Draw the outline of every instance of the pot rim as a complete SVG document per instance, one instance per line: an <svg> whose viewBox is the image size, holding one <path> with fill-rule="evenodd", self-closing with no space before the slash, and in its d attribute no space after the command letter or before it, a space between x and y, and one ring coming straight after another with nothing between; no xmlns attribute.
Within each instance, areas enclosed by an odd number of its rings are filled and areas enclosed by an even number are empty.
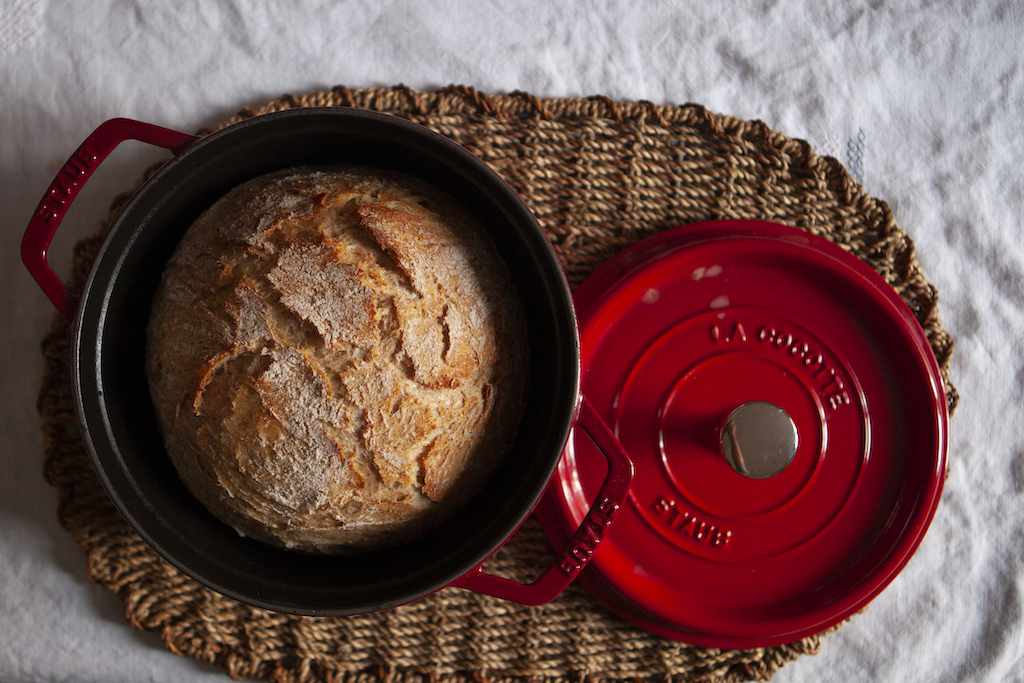
<svg viewBox="0 0 1024 683"><path fill-rule="evenodd" d="M150 546L182 572L221 593L252 605L278 611L317 615L338 615L372 611L413 601L452 583L478 566L506 542L532 511L552 476L576 415L579 386L579 339L571 292L557 258L532 212L505 181L478 158L453 141L418 124L393 115L357 109L328 107L285 110L247 119L200 138L160 167L140 186L116 217L98 250L84 285L72 328L72 375L75 409L89 456L102 484L120 513ZM550 333L555 336L559 368L565 377L558 386L558 406L535 441L559 444L549 449L541 473L532 473L532 493L515 499L517 511L488 533L486 541L475 540L474 550L459 556L456 567L440 577L434 572L412 571L402 577L401 584L417 583L415 590L392 589L386 597L359 597L357 606L332 604L323 607L314 589L297 590L289 599L274 598L265 586L254 592L212 577L203 569L197 569L187 543L166 537L166 529L175 525L146 494L144 484L134 477L119 446L102 369L108 326L113 325L110 292L115 288L154 213L167 203L167 192L177 192L185 177L206 162L200 158L236 139L252 146L252 133L269 130L279 137L290 137L284 128L293 123L315 125L337 123L392 133L402 140L389 139L393 150L412 150L430 163L444 165L463 185L475 187L475 200L493 202L522 233L517 235L535 270L544 274L544 282L536 286L544 293L543 305L557 318ZM327 568L333 561L321 558L311 562ZM403 561L398 552L384 553L392 561ZM525 416L522 431L531 431L538 425L525 423Z"/></svg>

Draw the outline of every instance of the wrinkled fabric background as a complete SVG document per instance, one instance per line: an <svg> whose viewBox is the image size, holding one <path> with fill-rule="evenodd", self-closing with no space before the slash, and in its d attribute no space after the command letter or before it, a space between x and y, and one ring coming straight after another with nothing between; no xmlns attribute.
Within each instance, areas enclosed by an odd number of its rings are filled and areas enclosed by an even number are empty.
<svg viewBox="0 0 1024 683"><path fill-rule="evenodd" d="M55 173L83 139L104 119L123 115L190 132L280 96L343 84L355 87L405 85L421 90L462 83L493 94L524 90L540 96L606 96L674 104L697 102L716 112L757 120L841 159L873 195L888 202L899 225L911 235L926 276L940 291L943 322L957 343L951 372L962 402L951 424L949 481L931 529L909 566L867 610L824 642L821 653L785 666L776 681L999 681L1024 679L1024 419L1020 413L1024 387L1024 133L1024 77L1021 46L1024 12L1016 0L941 3L775 2L532 2L504 0L298 2L71 0L6 0L0 7L0 326L0 681L224 681L221 670L167 652L156 636L129 628L118 600L87 580L83 558L56 520L56 498L42 477L42 444L35 402L41 370L39 343L54 313L21 264L18 246L29 217ZM160 152L128 142L117 150L84 190L58 234L49 256L58 272L66 272L73 243L96 228L113 196L128 186Z"/></svg>

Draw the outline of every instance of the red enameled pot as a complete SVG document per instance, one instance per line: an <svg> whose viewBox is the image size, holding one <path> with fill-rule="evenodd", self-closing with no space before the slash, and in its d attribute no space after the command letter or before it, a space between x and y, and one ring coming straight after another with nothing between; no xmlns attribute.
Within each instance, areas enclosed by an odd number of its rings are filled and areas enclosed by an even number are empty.
<svg viewBox="0 0 1024 683"><path fill-rule="evenodd" d="M67 163L42 201L22 242L24 262L73 329L72 359L75 401L88 450L105 488L126 519L167 560L216 591L273 610L317 615L350 614L394 606L453 585L532 605L552 600L576 577L611 609L652 632L705 647L744 648L782 644L825 629L859 610L890 583L920 543L938 504L946 469L947 411L941 376L927 339L907 305L877 273L840 247L804 231L758 221L718 221L668 230L629 248L603 266L571 296L557 258L529 209L485 164L446 138L399 118L366 111L333 108L284 111L247 120L201 139L133 121L115 120L102 125ZM343 162L390 168L422 177L459 199L482 219L509 265L527 311L531 353L529 401L514 447L484 492L450 523L410 544L353 558L310 557L242 538L215 519L184 489L163 450L143 375L144 337L150 301L167 258L193 219L229 189L257 175L290 166ZM45 262L45 248L82 183L112 149L127 138L169 148L175 155L141 187L112 225L81 295L71 295ZM481 565L535 509L559 559L528 586L483 572Z"/></svg>
<svg viewBox="0 0 1024 683"><path fill-rule="evenodd" d="M104 123L83 143L56 177L31 220L21 246L24 263L73 330L71 354L74 398L85 444L104 487L123 516L154 549L179 569L215 590L249 604L279 611L315 615L340 615L372 611L409 602L451 584L530 604L550 601L569 585L592 554L601 534L624 499L630 483L631 464L579 392L579 344L571 293L557 259L539 224L515 193L485 164L451 140L396 116L345 108L315 108L284 111L248 119L201 138L122 118ZM351 557L318 557L281 550L241 536L209 514L184 488L166 455L153 412L144 373L145 333L151 300L165 264L185 230L208 206L235 186L262 174L290 166L354 163L402 171L423 178L457 198L482 220L509 266L526 310L530 352L528 403L513 447L486 488L450 523L405 545ZM481 564L515 532L543 494L574 425L591 434L612 465L601 492L564 555L527 586L482 572ZM116 218L97 254L82 293L70 293L46 262L46 250L68 207L92 172L119 143L130 138L172 150L174 156L143 184Z"/></svg>

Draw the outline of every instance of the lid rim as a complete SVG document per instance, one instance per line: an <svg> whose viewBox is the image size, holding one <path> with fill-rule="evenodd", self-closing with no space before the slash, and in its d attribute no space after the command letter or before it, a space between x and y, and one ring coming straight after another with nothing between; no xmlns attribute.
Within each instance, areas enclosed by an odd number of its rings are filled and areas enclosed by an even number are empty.
<svg viewBox="0 0 1024 683"><path fill-rule="evenodd" d="M613 610L650 631L697 645L716 647L761 647L789 642L821 631L856 613L881 592L904 567L921 542L933 517L943 488L948 431L947 404L937 360L921 325L906 302L869 265L824 238L793 228L760 221L715 221L667 230L624 251L598 270L573 293L584 347L593 330L587 330L593 319L607 317L603 299L662 259L684 249L736 238L767 240L804 253L814 253L817 263L828 263L856 286L879 311L868 311L899 329L900 354L916 359L914 374L923 380L899 405L916 406L912 417L933 431L934 439L908 465L919 468L909 483L901 479L901 486L918 486L917 494L892 511L901 521L894 530L883 529L855 539L853 545L887 539L879 555L858 569L859 558L842 565L844 572L855 570L856 580L838 585L842 592L821 604L807 606L790 617L731 624L718 623L719 629L679 621L677 611L650 613L629 594L644 590L642 585L624 589L618 587L615 573L605 567L615 549L601 551L581 578L587 588ZM553 543L558 544L560 518L574 514L566 506L560 486L552 485L540 514L542 523ZM586 365L593 360L584 348L584 390L587 394ZM566 477L565 463L556 471L556 479ZM930 404L923 409L917 406L915 399ZM750 610L768 609L763 605Z"/></svg>

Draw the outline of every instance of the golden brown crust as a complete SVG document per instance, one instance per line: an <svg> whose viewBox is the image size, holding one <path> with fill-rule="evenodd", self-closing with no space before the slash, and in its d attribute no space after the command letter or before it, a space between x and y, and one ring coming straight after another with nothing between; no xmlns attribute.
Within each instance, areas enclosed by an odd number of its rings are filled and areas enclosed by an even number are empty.
<svg viewBox="0 0 1024 683"><path fill-rule="evenodd" d="M192 225L166 269L154 302L148 333L147 369L152 395L169 453L187 486L210 510L244 534L289 547L319 552L341 552L396 543L440 522L480 488L512 441L524 400L525 328L521 306L505 267L473 218L447 195L416 179L357 167L292 170L261 177L232 190Z"/></svg>

